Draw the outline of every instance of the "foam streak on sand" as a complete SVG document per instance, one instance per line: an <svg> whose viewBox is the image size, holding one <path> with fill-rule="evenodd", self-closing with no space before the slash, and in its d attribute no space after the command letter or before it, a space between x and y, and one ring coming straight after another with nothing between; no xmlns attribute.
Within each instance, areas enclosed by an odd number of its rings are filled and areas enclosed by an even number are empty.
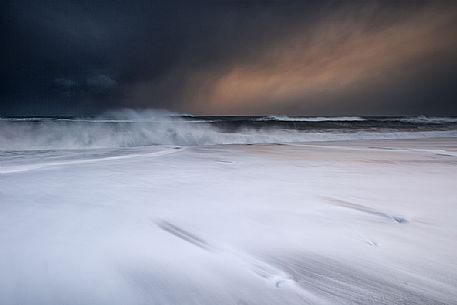
<svg viewBox="0 0 457 305"><path fill-rule="evenodd" d="M243 304L276 305L293 304L457 304L457 229L455 222L457 215L457 138L436 138L415 140L363 140L303 143L292 145L232 145L190 146L185 149L165 146L49 151L3 151L1 155L0 195L0 304L85 304L238 305Z"/></svg>

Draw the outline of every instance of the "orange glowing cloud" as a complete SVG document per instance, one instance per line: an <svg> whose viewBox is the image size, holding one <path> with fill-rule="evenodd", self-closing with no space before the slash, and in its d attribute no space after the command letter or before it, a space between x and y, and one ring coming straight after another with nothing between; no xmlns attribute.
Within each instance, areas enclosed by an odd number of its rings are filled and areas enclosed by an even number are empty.
<svg viewBox="0 0 457 305"><path fill-rule="evenodd" d="M274 37L269 44L259 46L254 55L216 69L196 72L192 75L186 95L192 100L192 107L206 113L242 113L246 109L262 108L272 104L297 102L306 103L307 99L314 99L321 94L348 92L385 81L400 74L414 74L416 66L424 61L435 60L444 53L456 53L456 9L444 7L424 7L381 24L372 24L368 17L350 16L341 12L322 20L311 28L299 27L295 28L285 37Z"/></svg>

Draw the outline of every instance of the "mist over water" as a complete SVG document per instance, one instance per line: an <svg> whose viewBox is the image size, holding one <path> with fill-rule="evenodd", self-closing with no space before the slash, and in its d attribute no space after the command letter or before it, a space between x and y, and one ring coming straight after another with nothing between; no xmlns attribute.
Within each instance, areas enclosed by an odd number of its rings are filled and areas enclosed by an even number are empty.
<svg viewBox="0 0 457 305"><path fill-rule="evenodd" d="M124 111L108 112L92 118L0 118L0 150L86 149L97 148L116 148L161 145L192 146L226 144L288 143L314 141L363 139L402 139L428 137L457 137L457 118L421 117L383 118L363 117L298 117L276 116L254 117L198 117L162 111L150 110L139 111L123 110Z"/></svg>

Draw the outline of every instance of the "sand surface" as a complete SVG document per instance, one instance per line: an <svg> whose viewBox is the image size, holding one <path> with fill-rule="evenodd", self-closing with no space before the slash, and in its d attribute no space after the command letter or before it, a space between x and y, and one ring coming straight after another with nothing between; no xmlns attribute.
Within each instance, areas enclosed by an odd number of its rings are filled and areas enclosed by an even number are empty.
<svg viewBox="0 0 457 305"><path fill-rule="evenodd" d="M0 304L186 304L244 304L457 304L457 138L412 140L374 140L308 143L292 145L224 145L193 147L162 146L108 150L3 152L0 158Z"/></svg>

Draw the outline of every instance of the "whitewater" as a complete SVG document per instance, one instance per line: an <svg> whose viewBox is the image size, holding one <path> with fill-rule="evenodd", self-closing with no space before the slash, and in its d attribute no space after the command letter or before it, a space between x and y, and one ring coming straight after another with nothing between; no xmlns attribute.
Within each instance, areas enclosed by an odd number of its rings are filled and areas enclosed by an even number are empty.
<svg viewBox="0 0 457 305"><path fill-rule="evenodd" d="M123 304L206 304L272 304L457 304L457 150L457 119L450 117L279 117L201 117L152 111L122 111L89 118L1 118L0 126L0 304Z"/></svg>

